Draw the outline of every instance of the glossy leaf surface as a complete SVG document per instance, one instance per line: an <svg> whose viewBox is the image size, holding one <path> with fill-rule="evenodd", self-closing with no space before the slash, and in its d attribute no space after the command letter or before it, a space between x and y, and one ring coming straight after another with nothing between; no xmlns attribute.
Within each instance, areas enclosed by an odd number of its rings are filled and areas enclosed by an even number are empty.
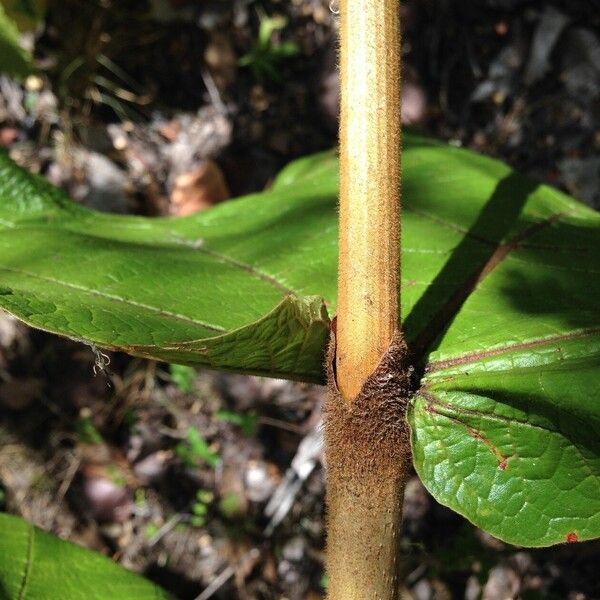
<svg viewBox="0 0 600 600"><path fill-rule="evenodd" d="M0 305L31 325L97 345L175 362L318 381L322 375L322 351L328 335L328 319L322 299L307 297L321 289L333 296L335 281L335 176L329 178L328 186L315 195L313 187L288 189L226 203L214 210L186 219L151 219L94 213L74 204L46 182L17 170L5 155L0 156ZM323 248L324 234L331 238L331 249ZM315 270L315 259L327 269Z"/></svg>
<svg viewBox="0 0 600 600"><path fill-rule="evenodd" d="M104 600L111 598L122 600L157 600L170 598L163 590L141 577L124 569L106 557L90 551L46 533L21 519L7 514L0 514L0 597L4 600L46 600L53 598L64 600Z"/></svg>
<svg viewBox="0 0 600 600"><path fill-rule="evenodd" d="M442 335L429 347L427 371L409 417L416 470L435 497L501 539L520 545L535 546L595 538L600 535L600 330L600 216L548 188L534 185L513 174L501 176L502 166L489 164L499 174L495 193L485 195L477 202L453 197L453 218L449 213L443 220L468 232L434 280L439 282L462 278L464 288L439 306L437 325L444 323ZM487 246L485 263L466 261L467 249L477 241ZM467 185L477 185L476 177Z"/></svg>
<svg viewBox="0 0 600 600"><path fill-rule="evenodd" d="M600 536L600 407L595 398L600 387L600 216L556 190L530 182L494 160L406 134L403 158L402 308L404 328L418 368L425 373L409 414L416 469L434 496L500 538L519 544L536 546ZM95 214L73 204L48 185L17 170L5 159L0 171L0 305L32 325L98 345L165 360L321 382L323 354L328 334L328 316L335 313L337 245L337 160L329 153L296 161L282 172L270 191L220 205L207 212L183 219L149 219Z"/></svg>

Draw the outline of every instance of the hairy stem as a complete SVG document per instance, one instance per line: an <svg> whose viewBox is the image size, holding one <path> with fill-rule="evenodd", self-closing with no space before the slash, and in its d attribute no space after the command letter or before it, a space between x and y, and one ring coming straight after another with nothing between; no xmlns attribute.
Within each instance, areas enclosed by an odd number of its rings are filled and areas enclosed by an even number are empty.
<svg viewBox="0 0 600 600"><path fill-rule="evenodd" d="M400 302L399 298L400 124L400 0L340 0L341 115L340 134L340 218L337 345L337 383L342 394L349 402L357 396L366 379L376 367L398 328Z"/></svg>
<svg viewBox="0 0 600 600"><path fill-rule="evenodd" d="M400 559L399 546L401 515L406 473L410 463L410 454L405 416L410 386L410 373L405 367L406 348L399 336L395 336L388 351L355 400L350 404L342 397L335 385L332 366L334 346L330 347L329 376L329 393L325 413L325 432L327 475L327 568L329 576L328 600L397 600Z"/></svg>
<svg viewBox="0 0 600 600"><path fill-rule="evenodd" d="M329 394L325 412L325 442L327 469L327 568L329 576L328 600L398 600L399 549L398 545L404 487L409 455L405 416L410 386L410 372L406 366L406 348L399 328L400 146L400 0L340 0L341 119L340 132L340 220L337 334L333 333L327 362Z"/></svg>
<svg viewBox="0 0 600 600"><path fill-rule="evenodd" d="M394 471L376 465L377 479L366 477L357 478L352 484L330 486L328 505L329 514L328 529L329 540L327 561L330 566L328 600L397 600L399 587L398 564L400 557L399 541L403 491L405 484L401 465L396 463Z"/></svg>

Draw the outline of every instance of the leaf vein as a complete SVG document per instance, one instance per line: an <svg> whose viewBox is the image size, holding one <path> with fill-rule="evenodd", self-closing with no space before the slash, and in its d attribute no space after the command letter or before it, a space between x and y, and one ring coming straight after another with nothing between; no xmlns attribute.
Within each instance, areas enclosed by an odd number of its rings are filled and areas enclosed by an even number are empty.
<svg viewBox="0 0 600 600"><path fill-rule="evenodd" d="M28 523L28 528L29 532L28 537L27 546L26 563L19 591L18 600L24 600L27 588L31 575L33 559L33 553L35 530L34 526Z"/></svg>
<svg viewBox="0 0 600 600"><path fill-rule="evenodd" d="M467 354L453 358L429 363L427 370L427 374L433 373L439 371L444 370L450 367L463 365L485 359L503 355L512 352L522 350L527 350L564 341L567 341L600 334L600 328L592 328L563 334L505 346L489 350L484 350Z"/></svg>
<svg viewBox="0 0 600 600"><path fill-rule="evenodd" d="M105 299L144 309L157 314L163 316L193 324L204 328L213 332L224 333L228 330L220 326L203 322L187 316L172 312L144 303L121 297L115 294L111 294L97 290L91 289L84 286L68 282L15 268L0 266L0 270L15 273L51 283Z"/></svg>

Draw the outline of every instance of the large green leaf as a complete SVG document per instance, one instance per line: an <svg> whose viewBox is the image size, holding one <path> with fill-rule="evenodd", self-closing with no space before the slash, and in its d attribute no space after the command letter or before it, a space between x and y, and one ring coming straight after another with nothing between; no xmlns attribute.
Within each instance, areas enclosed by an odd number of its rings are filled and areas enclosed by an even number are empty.
<svg viewBox="0 0 600 600"><path fill-rule="evenodd" d="M551 189L532 184L485 159L473 159L489 166L489 174L496 172L496 190L476 198L452 196L452 205L445 204L435 212L448 224L468 232L419 301L425 306L436 285L460 279L463 287L439 304L432 330L442 333L436 341L429 335L422 336L429 348L426 373L409 415L415 464L419 475L436 498L500 538L516 544L535 546L594 538L600 535L600 333L600 216ZM477 242L487 246L485 262L470 262L466 251ZM479 179L474 177L466 184L477 186ZM463 175L457 167L452 177Z"/></svg>
<svg viewBox="0 0 600 600"><path fill-rule="evenodd" d="M104 600L111 598L122 600L150 600L165 599L169 597L163 590L141 577L124 569L106 557L90 551L46 533L21 519L7 514L0 514L0 599L5 600Z"/></svg>
<svg viewBox="0 0 600 600"><path fill-rule="evenodd" d="M417 368L425 374L409 414L416 469L435 497L499 537L517 544L541 545L600 536L600 405L594 401L600 382L600 316L596 301L600 294L600 216L556 190L530 182L494 160L407 134L403 159L402 320ZM34 326L103 346L165 360L321 382L323 353L328 333L328 316L335 312L337 245L337 159L329 153L295 162L281 173L270 191L223 204L207 212L183 219L149 219L96 214L73 204L43 181L19 171L5 158L0 173L0 305Z"/></svg>
<svg viewBox="0 0 600 600"><path fill-rule="evenodd" d="M335 288L335 178L330 175L326 188L287 189L227 203L214 210L186 219L151 219L98 214L74 204L46 182L16 169L6 156L0 156L0 305L33 326L106 347L170 361L317 381L322 377L322 351L328 336L328 319L322 299L308 297L320 291L332 296ZM328 268L315 271L315 258ZM323 248L324 234L330 238L329 248Z"/></svg>

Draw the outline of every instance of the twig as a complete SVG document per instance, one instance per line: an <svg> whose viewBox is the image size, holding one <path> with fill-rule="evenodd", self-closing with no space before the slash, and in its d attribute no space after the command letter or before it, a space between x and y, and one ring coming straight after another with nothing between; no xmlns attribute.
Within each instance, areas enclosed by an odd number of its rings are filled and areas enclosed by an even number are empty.
<svg viewBox="0 0 600 600"><path fill-rule="evenodd" d="M230 565L223 570L203 591L200 595L195 598L195 600L209 600L229 579L235 575L236 568ZM244 555L238 563L238 566L251 559L256 559L261 552L256 548L253 548Z"/></svg>
<svg viewBox="0 0 600 600"><path fill-rule="evenodd" d="M222 100L220 93L216 85L212 76L208 70L203 69L201 72L202 78L207 90L212 103L217 109L220 113L224 115L228 112L226 106Z"/></svg>
<svg viewBox="0 0 600 600"><path fill-rule="evenodd" d="M181 514L177 513L170 518L149 540L147 544L151 547L160 541L164 536L175 528L177 524L181 522L182 518Z"/></svg>

